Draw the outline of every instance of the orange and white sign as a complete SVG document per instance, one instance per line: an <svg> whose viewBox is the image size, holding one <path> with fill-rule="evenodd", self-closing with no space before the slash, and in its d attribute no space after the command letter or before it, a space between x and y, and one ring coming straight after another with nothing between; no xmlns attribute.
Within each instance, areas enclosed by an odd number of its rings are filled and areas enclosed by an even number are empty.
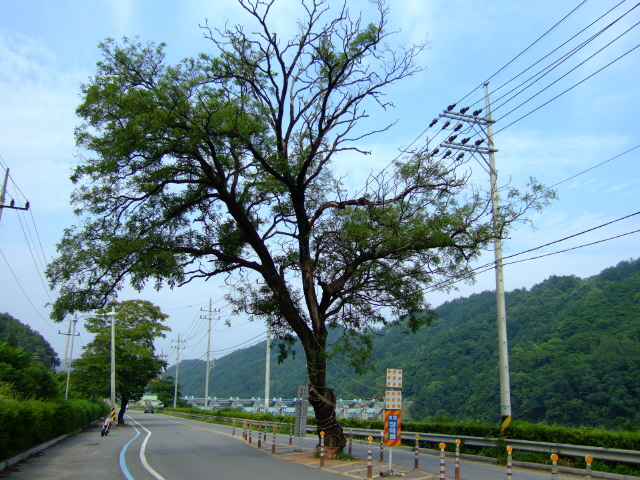
<svg viewBox="0 0 640 480"><path fill-rule="evenodd" d="M401 408L401 391L385 391L385 409L389 409L400 410Z"/></svg>
<svg viewBox="0 0 640 480"><path fill-rule="evenodd" d="M402 370L392 369L387 369L386 387L395 388L402 388Z"/></svg>

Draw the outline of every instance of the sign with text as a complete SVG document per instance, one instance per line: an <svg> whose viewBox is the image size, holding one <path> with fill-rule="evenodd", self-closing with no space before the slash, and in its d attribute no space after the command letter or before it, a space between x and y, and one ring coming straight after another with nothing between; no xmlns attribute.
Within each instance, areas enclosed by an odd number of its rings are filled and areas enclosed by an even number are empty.
<svg viewBox="0 0 640 480"><path fill-rule="evenodd" d="M386 387L395 388L402 388L402 370L394 369L387 369L386 383Z"/></svg>
<svg viewBox="0 0 640 480"><path fill-rule="evenodd" d="M385 391L385 409L398 409L398 410L402 408L401 403L401 391Z"/></svg>
<svg viewBox="0 0 640 480"><path fill-rule="evenodd" d="M401 444L401 410L397 409L385 409L384 422L385 426L384 435L384 439L385 445L389 447L398 446Z"/></svg>

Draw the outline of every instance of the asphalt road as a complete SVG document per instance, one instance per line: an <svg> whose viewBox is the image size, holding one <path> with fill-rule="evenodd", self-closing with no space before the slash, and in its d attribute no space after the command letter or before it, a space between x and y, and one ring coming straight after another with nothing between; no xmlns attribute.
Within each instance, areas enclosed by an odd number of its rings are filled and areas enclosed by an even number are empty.
<svg viewBox="0 0 640 480"><path fill-rule="evenodd" d="M159 414L143 414L139 412L130 412L127 426L113 427L108 437L101 437L99 427L94 427L68 438L15 466L20 470L11 472L8 478L18 480L26 479L35 480L56 478L74 480L126 479L130 480L243 479L278 480L287 479L322 480L366 477L366 462L327 462L325 470L319 468L319 460L312 457L316 442L315 438L294 439L294 445L288 446L289 436L278 435L275 455L271 455L271 435L257 449L257 435L254 431L251 446L242 440L241 427L237 427L233 437L231 427L211 424ZM415 455L411 452L393 449L393 471L405 472L408 480L439 479L439 457L432 455L421 454L420 459L420 471L413 470ZM461 465L461 480L502 480L507 477L506 467L476 462L463 461ZM551 478L551 473L514 469L513 480L542 480ZM375 449L373 453L375 477L383 470L388 470L388 450L385 451L385 462L379 464L379 450ZM354 443L353 455L366 459L366 446ZM454 478L453 461L447 458L447 479ZM575 479L580 477L560 475L560 479Z"/></svg>

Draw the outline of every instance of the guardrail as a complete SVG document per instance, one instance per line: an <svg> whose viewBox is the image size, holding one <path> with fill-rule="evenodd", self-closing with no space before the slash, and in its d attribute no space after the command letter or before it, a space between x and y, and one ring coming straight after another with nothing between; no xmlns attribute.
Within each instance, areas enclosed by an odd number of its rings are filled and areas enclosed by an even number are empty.
<svg viewBox="0 0 640 480"><path fill-rule="evenodd" d="M640 464L640 451L636 450L615 449L577 445L572 445L522 440L509 439L507 443L517 450L545 453L555 453L566 456L575 457L584 457L589 455L598 460L635 464ZM460 439L465 445L483 447L497 447L506 441L497 439L466 436L456 436L441 434L433 434L421 432L410 432L402 431L402 440L409 442L415 442L415 435L420 435L420 442L455 444L455 440ZM383 432L376 430L353 428L348 428L344 430L358 437L365 437L383 438ZM232 421L234 417L222 417L207 415L172 412L183 416L211 418L217 418L224 421ZM289 423L247 420L257 425L280 426L289 426ZM315 432L316 428L313 424L306 427L307 432ZM234 419L241 422L246 419Z"/></svg>

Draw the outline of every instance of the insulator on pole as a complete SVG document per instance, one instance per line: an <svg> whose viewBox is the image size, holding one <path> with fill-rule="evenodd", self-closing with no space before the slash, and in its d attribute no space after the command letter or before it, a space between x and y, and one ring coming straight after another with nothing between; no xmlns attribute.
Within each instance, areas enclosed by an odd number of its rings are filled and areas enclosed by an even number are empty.
<svg viewBox="0 0 640 480"><path fill-rule="evenodd" d="M437 148L433 150L431 154L433 156L437 155L440 151L440 150L441 149Z"/></svg>
<svg viewBox="0 0 640 480"><path fill-rule="evenodd" d="M465 107L461 109L460 112L461 114L465 114L469 109L471 107Z"/></svg>
<svg viewBox="0 0 640 480"><path fill-rule="evenodd" d="M434 118L429 125L429 127L431 127L435 125L438 122L438 118Z"/></svg>
<svg viewBox="0 0 640 480"><path fill-rule="evenodd" d="M470 137L467 137L463 139L462 140L461 142L463 145L469 142L470 141Z"/></svg>
<svg viewBox="0 0 640 480"><path fill-rule="evenodd" d="M463 127L463 123L459 123L455 128L454 131L458 131Z"/></svg>
<svg viewBox="0 0 640 480"><path fill-rule="evenodd" d="M453 153L452 152L451 150L448 150L443 157L444 158L446 158Z"/></svg>
<svg viewBox="0 0 640 480"><path fill-rule="evenodd" d="M452 122L448 121L443 125L442 129L443 129L447 128L450 124Z"/></svg>
<svg viewBox="0 0 640 480"><path fill-rule="evenodd" d="M448 139L449 142L454 142L458 135L452 135L454 136L450 136Z"/></svg>
<svg viewBox="0 0 640 480"><path fill-rule="evenodd" d="M465 153L463 152L461 152L457 157L457 158L455 159L460 160L464 157Z"/></svg>
<svg viewBox="0 0 640 480"><path fill-rule="evenodd" d="M473 143L477 146L481 145L485 140L483 139L481 139L476 141Z"/></svg>
<svg viewBox="0 0 640 480"><path fill-rule="evenodd" d="M452 104L447 107L447 111L450 111L454 109L456 105L457 104Z"/></svg>
<svg viewBox="0 0 640 480"><path fill-rule="evenodd" d="M482 111L482 109L477 109L479 110L475 110L473 113L473 116L478 116Z"/></svg>

